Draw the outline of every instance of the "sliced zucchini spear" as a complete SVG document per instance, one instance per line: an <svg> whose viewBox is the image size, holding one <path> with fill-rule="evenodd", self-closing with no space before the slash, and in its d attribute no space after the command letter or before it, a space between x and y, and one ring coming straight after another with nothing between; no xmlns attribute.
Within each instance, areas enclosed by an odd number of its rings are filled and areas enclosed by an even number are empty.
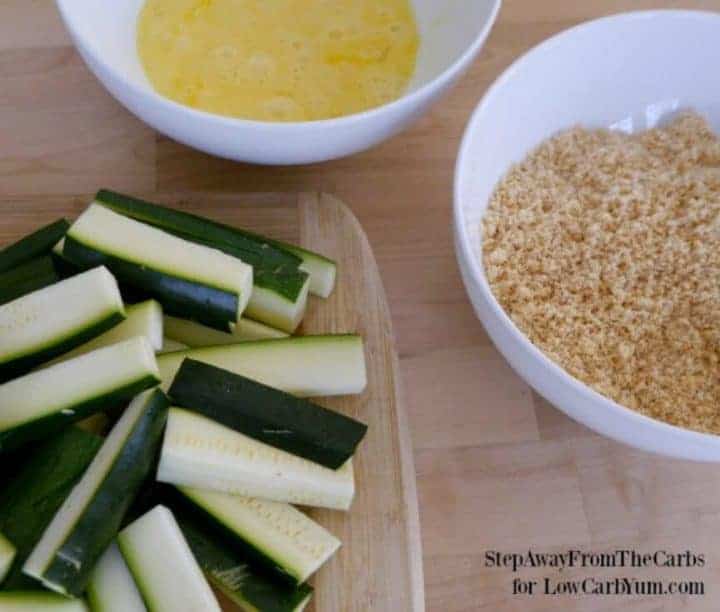
<svg viewBox="0 0 720 612"><path fill-rule="evenodd" d="M118 543L128 567L134 578L149 612L174 612L185 611L220 612L220 607L202 571L170 510L162 506L157 506L119 532Z"/></svg>
<svg viewBox="0 0 720 612"><path fill-rule="evenodd" d="M307 581L340 547L340 541L320 525L289 504L216 492L188 487L178 487L178 491L191 506L192 510L201 516L226 539L252 562L271 571L279 577L297 586Z"/></svg>
<svg viewBox="0 0 720 612"><path fill-rule="evenodd" d="M0 385L0 451L12 450L27 442L44 438L56 432L62 427L82 419L94 413L128 400L138 393L157 383L159 379L156 360L151 347L145 338L140 337L97 350L75 358L34 372Z"/></svg>
<svg viewBox="0 0 720 612"><path fill-rule="evenodd" d="M95 202L116 212L154 226L179 237L214 249L218 249L253 266L254 274L254 287L246 312L248 316L288 332L293 332L304 315L311 279L306 272L299 269L302 260L289 251L273 246L265 239L200 217L108 191L100 191L96 196Z"/></svg>
<svg viewBox="0 0 720 612"><path fill-rule="evenodd" d="M166 337L192 348L230 344L235 344L246 341L288 337L287 333L243 317L238 323L233 326L232 332L228 333L219 331L189 320L165 315L164 320L164 332Z"/></svg>
<svg viewBox="0 0 720 612"><path fill-rule="evenodd" d="M69 227L69 223L64 219L59 219L12 244L0 251L0 273L5 272L33 259L50 253L53 247L62 237Z"/></svg>
<svg viewBox="0 0 720 612"><path fill-rule="evenodd" d="M76 596L84 592L95 564L113 540L137 492L154 465L167 414L168 399L156 388L136 397L113 428L88 469L55 516L22 568L24 573L40 581L48 588L65 595Z"/></svg>
<svg viewBox="0 0 720 612"><path fill-rule="evenodd" d="M193 243L146 224L124 216L100 205L92 204L75 222L68 231L63 244L63 257L82 269L105 264L122 284L150 298L156 298L168 313L193 319L222 330L230 330L230 324L238 321L249 300L253 282L253 270L249 265L216 249Z"/></svg>
<svg viewBox="0 0 720 612"><path fill-rule="evenodd" d="M297 396L310 397L355 394L362 392L367 383L363 341L359 335L326 335L294 337L246 342L231 345L196 348L163 354L158 357L158 363L161 373L163 389L168 389L183 360L188 358L215 366Z"/></svg>
<svg viewBox="0 0 720 612"><path fill-rule="evenodd" d="M159 351L163 345L163 315L161 305L156 300L149 300L140 303L126 306L126 319L106 332L69 352L64 354L52 361L48 365L73 358L104 347L137 337L145 337L155 351Z"/></svg>
<svg viewBox="0 0 720 612"><path fill-rule="evenodd" d="M351 460L335 471L249 438L201 415L174 407L170 411L157 477L161 482L302 505L348 510L354 497L354 480Z"/></svg>
<svg viewBox="0 0 720 612"><path fill-rule="evenodd" d="M99 267L21 297L0 307L0 381L15 377L29 371L34 367L82 344L113 327L125 318L125 311L116 281L106 268Z"/></svg>
<svg viewBox="0 0 720 612"><path fill-rule="evenodd" d="M225 370L190 359L185 358L168 392L174 404L199 413L243 434L267 444L336 470L354 455L357 446L366 434L367 426L338 412L324 408L305 399L299 398Z"/></svg>
<svg viewBox="0 0 720 612"><path fill-rule="evenodd" d="M134 198L107 190L100 190L96 196L96 201L121 213L162 228L173 233L208 244L237 255L255 266L284 271L289 269L298 268L310 275L310 292L321 297L328 297L333 289L336 276L336 263L329 258L297 246L264 237L255 233L229 226L201 217Z"/></svg>

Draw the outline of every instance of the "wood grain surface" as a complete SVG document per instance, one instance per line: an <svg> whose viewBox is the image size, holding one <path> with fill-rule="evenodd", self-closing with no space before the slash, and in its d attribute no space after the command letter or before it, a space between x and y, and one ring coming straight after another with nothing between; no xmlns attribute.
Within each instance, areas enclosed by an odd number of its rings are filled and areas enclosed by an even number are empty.
<svg viewBox="0 0 720 612"><path fill-rule="evenodd" d="M667 460L631 450L601 438L574 424L531 392L497 354L471 310L459 278L451 242L452 173L459 141L468 116L492 80L523 52L554 33L587 19L625 10L678 7L720 10L720 0L505 0L501 15L477 63L453 91L407 132L366 153L332 163L294 168L262 168L214 159L159 136L122 110L98 85L71 48L50 0L1 0L0 13L0 194L10 205L18 195L91 192L101 185L131 192L202 190L210 193L323 191L334 193L347 202L367 232L385 284L397 338L415 454L423 541L427 609L433 612L507 611L636 612L711 612L720 610L720 472L717 467ZM511 595L512 571L485 567L486 550L551 552L571 547L602 552L619 546L646 551L692 549L707 556L701 569L603 570L600 575L705 580L706 596L591 597L528 597ZM580 579L595 570L570 570L562 575ZM521 571L516 576L531 578L546 574L543 570ZM377 570L367 565L358 580Z"/></svg>
<svg viewBox="0 0 720 612"><path fill-rule="evenodd" d="M424 608L420 537L412 450L405 413L399 397L399 372L388 305L373 254L361 226L346 206L335 197L313 193L242 195L175 192L163 194L143 193L143 197L316 250L337 260L339 273L336 287L329 299L310 298L307 313L298 334L360 333L364 340L369 384L361 395L318 399L318 403L368 423L368 432L353 460L357 493L350 512L313 509L309 513L343 542L339 552L312 578L315 593L308 611L385 612L421 612ZM92 198L92 194L69 196L23 196L12 201L0 200L0 245L16 239L59 217L74 218ZM235 606L225 601L225 610L238 610Z"/></svg>

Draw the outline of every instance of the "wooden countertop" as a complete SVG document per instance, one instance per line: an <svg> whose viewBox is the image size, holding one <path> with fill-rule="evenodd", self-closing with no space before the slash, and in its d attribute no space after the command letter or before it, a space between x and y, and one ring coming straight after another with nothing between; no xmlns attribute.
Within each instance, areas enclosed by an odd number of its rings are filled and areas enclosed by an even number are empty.
<svg viewBox="0 0 720 612"><path fill-rule="evenodd" d="M367 153L327 164L285 169L254 167L213 159L157 135L114 103L89 73L71 48L51 0L3 0L0 4L0 196L93 192L99 185L132 192L197 190L228 191L329 191L345 200L362 222L374 248L389 297L401 359L414 442L423 535L427 607L432 612L501 611L720 611L720 472L719 468L662 459L616 445L569 421L522 384L498 356L472 312L460 281L451 242L451 189L455 156L466 119L489 83L520 54L543 39L582 20L623 10L678 6L720 10L720 0L685 2L652 2L648 0L508 0L479 60L454 91L408 132ZM579 570L506 570L486 567L487 550L555 552L573 548L601 553L619 547L645 552L688 549L705 556L704 568ZM705 596L595 597L511 596L513 577L541 579L545 575L568 580L589 576L692 580L705 580Z"/></svg>

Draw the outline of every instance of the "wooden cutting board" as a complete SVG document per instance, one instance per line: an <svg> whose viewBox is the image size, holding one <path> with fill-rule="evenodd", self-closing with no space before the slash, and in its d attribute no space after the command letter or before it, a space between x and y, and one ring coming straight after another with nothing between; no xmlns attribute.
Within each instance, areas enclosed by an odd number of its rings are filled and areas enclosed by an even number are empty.
<svg viewBox="0 0 720 612"><path fill-rule="evenodd" d="M418 612L424 609L421 549L413 457L399 383L398 366L389 311L375 260L362 228L347 207L335 197L319 194L210 195L202 193L144 194L147 198L317 250L338 262L338 285L328 300L311 298L300 334L358 332L365 340L369 387L360 397L330 398L319 402L366 422L370 427L354 461L357 494L350 513L312 509L310 514L343 542L340 551L314 578L315 595L308 609L317 612ZM7 243L61 216L75 217L91 199L90 193L80 196L26 197L0 202L0 244ZM224 609L235 610L229 603Z"/></svg>

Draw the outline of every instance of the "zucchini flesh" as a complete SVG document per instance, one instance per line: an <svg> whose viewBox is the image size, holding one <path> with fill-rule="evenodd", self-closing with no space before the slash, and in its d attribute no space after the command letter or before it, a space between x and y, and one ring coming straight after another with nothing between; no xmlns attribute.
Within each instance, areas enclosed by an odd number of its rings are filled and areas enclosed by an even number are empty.
<svg viewBox="0 0 720 612"><path fill-rule="evenodd" d="M220 607L203 573L171 512L163 506L156 507L132 523L118 535L118 544L139 589L149 612L177 612L182 610L204 612L220 612Z"/></svg>
<svg viewBox="0 0 720 612"><path fill-rule="evenodd" d="M130 404L103 444L90 466L54 517L23 567L23 573L39 580L48 588L65 595L77 596L84 591L94 565L113 540L125 515L140 487L154 465L167 413L168 402L163 393L156 389L139 395Z"/></svg>
<svg viewBox="0 0 720 612"><path fill-rule="evenodd" d="M13 458L16 466L11 477L4 483L0 493L0 529L13 543L17 550L14 564L2 587L8 590L22 590L36 587L36 583L21 573L22 566L54 515L93 459L102 443L102 438L74 427L63 430L49 440L34 446L26 456L22 453Z"/></svg>
<svg viewBox="0 0 720 612"><path fill-rule="evenodd" d="M328 297L334 286L336 274L336 265L334 261L317 253L276 240L269 239L258 234L226 225L194 215L147 202L107 190L100 190L96 196L96 201L121 213L162 228L172 233L179 233L190 239L195 239L214 246L222 250L231 249L240 257L255 267L264 267L276 270L280 265L283 271L298 268L310 275L310 292L321 297Z"/></svg>
<svg viewBox="0 0 720 612"><path fill-rule="evenodd" d="M196 511L236 547L255 563L273 572L281 578L297 585L302 584L324 564L340 547L340 541L320 525L289 504L216 492L188 487L177 487L182 496L191 503Z"/></svg>
<svg viewBox="0 0 720 612"><path fill-rule="evenodd" d="M231 333L222 332L189 320L165 315L164 320L164 332L166 337L193 348L234 344L245 341L288 337L287 333L243 317L234 325Z"/></svg>
<svg viewBox="0 0 720 612"><path fill-rule="evenodd" d="M312 589L307 583L296 586L277 580L261 571L256 570L236 547L230 546L220 533L208 528L201 519L179 509L175 512L178 523L198 563L212 585L242 609L248 612L301 612L310 600Z"/></svg>
<svg viewBox="0 0 720 612"><path fill-rule="evenodd" d="M164 353L173 352L186 349L187 345L183 344L172 339L164 336L162 347L158 353L162 354Z"/></svg>
<svg viewBox="0 0 720 612"><path fill-rule="evenodd" d="M345 510L349 509L354 495L354 480L351 460L337 470L332 470L252 439L198 414L174 407L170 411L158 469L157 479L161 482L289 503Z"/></svg>
<svg viewBox="0 0 720 612"><path fill-rule="evenodd" d="M158 382L158 372L154 354L146 339L142 337L116 344L34 372L0 385L0 451L12 450L27 442L43 438L56 432L63 427L130 398Z"/></svg>
<svg viewBox="0 0 720 612"><path fill-rule="evenodd" d="M174 404L199 413L243 434L267 444L336 470L353 456L358 445L367 432L367 426L344 415L238 375L191 359L185 359L170 388L169 394Z"/></svg>
<svg viewBox="0 0 720 612"><path fill-rule="evenodd" d="M13 543L9 540L0 532L0 582L1 584L10 571L17 553L17 550Z"/></svg>
<svg viewBox="0 0 720 612"><path fill-rule="evenodd" d="M149 300L136 304L126 306L126 319L103 334L97 337L50 362L52 364L82 355L89 352L140 336L145 337L156 352L163 347L163 317L161 305L154 300Z"/></svg>
<svg viewBox="0 0 720 612"><path fill-rule="evenodd" d="M92 571L88 585L87 592L88 601L93 612L116 612L120 610L124 612L146 612L147 609L138 590L133 578L115 541L113 541L100 558Z"/></svg>
<svg viewBox="0 0 720 612"><path fill-rule="evenodd" d="M60 277L55 268L52 257L44 256L26 262L6 272L0 274L0 305L10 302L18 298L58 282Z"/></svg>
<svg viewBox="0 0 720 612"><path fill-rule="evenodd" d="M63 246L63 257L83 269L103 263L113 272L121 283L158 300L168 312L186 316L220 329L229 329L229 323L237 322L249 299L253 282L253 270L249 265L218 250L193 243L112 211L94 203L80 216L67 233Z"/></svg>
<svg viewBox="0 0 720 612"><path fill-rule="evenodd" d="M363 343L362 338L355 335L326 335L293 337L245 342L233 345L189 349L160 355L158 359L163 388L168 390L183 360L188 358L215 366L300 397L329 396L361 393L367 382Z"/></svg>
<svg viewBox="0 0 720 612"><path fill-rule="evenodd" d="M90 612L85 602L80 599L69 599L60 595L43 591L10 591L8 592L0 592L0 609L3 612Z"/></svg>
<svg viewBox="0 0 720 612"><path fill-rule="evenodd" d="M0 380L7 380L29 371L36 366L76 347L116 325L125 318L125 311L116 281L105 268L96 268L24 296L0 306Z"/></svg>
<svg viewBox="0 0 720 612"><path fill-rule="evenodd" d="M294 302L278 298L274 292L257 284L253 289L250 300L245 311L245 316L279 329L288 333L293 333L299 325L305 315L309 285L309 281L306 281L299 294L298 298Z"/></svg>
<svg viewBox="0 0 720 612"><path fill-rule="evenodd" d="M35 258L50 253L53 247L62 237L69 227L69 223L64 219L59 219L14 243L0 251L0 273L5 272Z"/></svg>
<svg viewBox="0 0 720 612"><path fill-rule="evenodd" d="M287 250L293 253L302 260L299 268L309 274L310 278L310 282L309 291L314 295L324 298L329 297L333 290L335 285L337 272L337 264L333 260L314 252L292 245L278 241L269 241L274 245Z"/></svg>

